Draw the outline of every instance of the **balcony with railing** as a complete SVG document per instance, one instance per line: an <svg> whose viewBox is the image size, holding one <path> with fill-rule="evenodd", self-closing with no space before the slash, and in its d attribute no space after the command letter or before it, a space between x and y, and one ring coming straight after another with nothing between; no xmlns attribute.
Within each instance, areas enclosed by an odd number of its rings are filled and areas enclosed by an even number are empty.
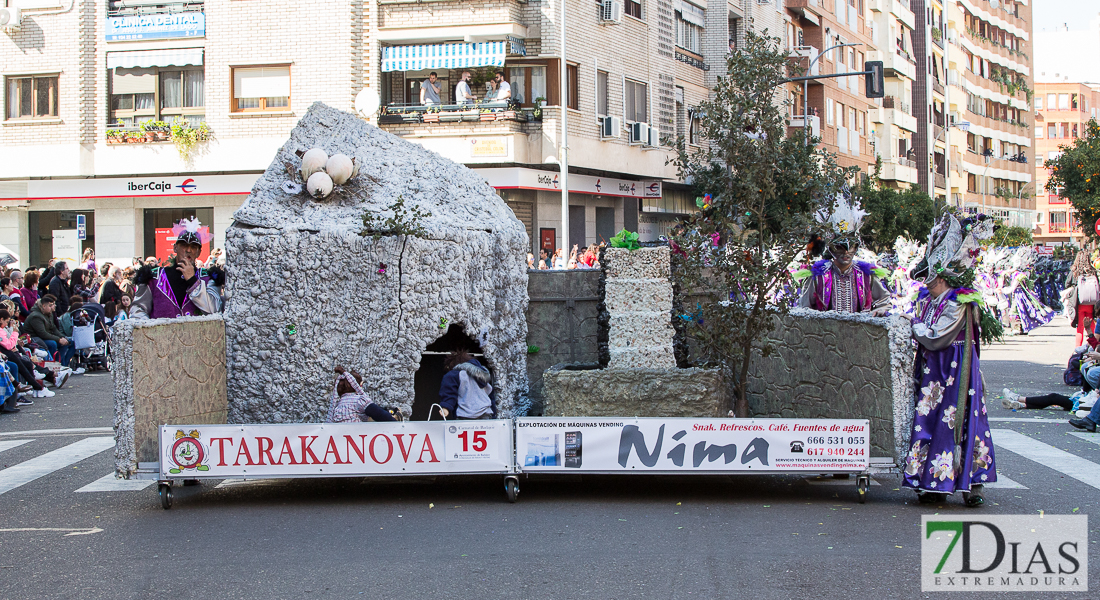
<svg viewBox="0 0 1100 600"><path fill-rule="evenodd" d="M934 177L935 187L947 190L946 189L946 179L945 174L936 172Z"/></svg>
<svg viewBox="0 0 1100 600"><path fill-rule="evenodd" d="M896 97L891 96L883 97L883 104L880 110L880 118L876 120L886 125L894 125L907 131L913 132L917 132L917 122L916 118L912 116L909 104Z"/></svg>

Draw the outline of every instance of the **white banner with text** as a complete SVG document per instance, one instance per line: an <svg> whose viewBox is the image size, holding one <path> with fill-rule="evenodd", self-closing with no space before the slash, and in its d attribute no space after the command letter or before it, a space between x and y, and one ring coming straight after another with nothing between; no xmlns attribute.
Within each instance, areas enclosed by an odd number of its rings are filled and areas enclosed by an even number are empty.
<svg viewBox="0 0 1100 600"><path fill-rule="evenodd" d="M859 472L867 469L869 460L869 422L865 420L801 419L600 418L569 417L554 418L516 418L516 460L522 471L669 472L747 471L760 472Z"/></svg>
<svg viewBox="0 0 1100 600"><path fill-rule="evenodd" d="M372 422L339 424L323 423L264 425L169 425L160 427L160 470L163 477L241 477L286 476L291 477L442 473L488 473L510 471L513 464L512 422L507 420L477 420L471 421L409 422L379 423Z"/></svg>

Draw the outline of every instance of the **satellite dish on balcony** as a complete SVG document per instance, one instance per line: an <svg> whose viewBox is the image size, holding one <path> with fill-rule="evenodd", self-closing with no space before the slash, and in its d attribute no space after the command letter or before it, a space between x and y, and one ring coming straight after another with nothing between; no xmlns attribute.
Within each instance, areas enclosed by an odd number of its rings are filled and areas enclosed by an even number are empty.
<svg viewBox="0 0 1100 600"><path fill-rule="evenodd" d="M368 119L374 117L380 108L381 104L380 98L378 93L370 87L365 87L356 96L354 103L355 110L361 116Z"/></svg>

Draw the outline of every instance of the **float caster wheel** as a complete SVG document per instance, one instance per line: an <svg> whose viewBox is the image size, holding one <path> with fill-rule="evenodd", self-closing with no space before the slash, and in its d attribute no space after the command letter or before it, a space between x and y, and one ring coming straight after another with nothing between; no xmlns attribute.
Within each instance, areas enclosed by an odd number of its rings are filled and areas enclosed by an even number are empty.
<svg viewBox="0 0 1100 600"><path fill-rule="evenodd" d="M520 490L518 484L518 479L514 477L507 477L505 480L505 489L507 498L510 503L516 503Z"/></svg>
<svg viewBox="0 0 1100 600"><path fill-rule="evenodd" d="M163 509L167 510L171 508L173 501L173 495L171 483L160 483L158 487L158 493L161 505Z"/></svg>
<svg viewBox="0 0 1100 600"><path fill-rule="evenodd" d="M860 504L864 504L866 501L867 493L870 486L870 478L866 475L861 475L857 481L858 499Z"/></svg>

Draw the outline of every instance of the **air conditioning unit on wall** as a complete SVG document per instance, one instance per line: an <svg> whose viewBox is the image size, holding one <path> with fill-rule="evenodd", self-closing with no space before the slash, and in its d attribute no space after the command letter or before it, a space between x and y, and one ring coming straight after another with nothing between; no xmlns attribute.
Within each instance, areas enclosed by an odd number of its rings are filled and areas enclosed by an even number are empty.
<svg viewBox="0 0 1100 600"><path fill-rule="evenodd" d="M8 7L4 8L0 8L0 28L9 31L18 31L21 29L22 13L18 7Z"/></svg>
<svg viewBox="0 0 1100 600"><path fill-rule="evenodd" d="M629 123L629 129L630 133L629 140L630 144L647 144L649 141L649 133L650 129L648 124L640 122Z"/></svg>
<svg viewBox="0 0 1100 600"><path fill-rule="evenodd" d="M621 119L615 116L600 116L600 132L601 138L607 139L620 137L622 128Z"/></svg>
<svg viewBox="0 0 1100 600"><path fill-rule="evenodd" d="M650 127L648 131L648 140L645 145L656 148L660 146L660 132L659 128L655 127Z"/></svg>
<svg viewBox="0 0 1100 600"><path fill-rule="evenodd" d="M621 0L602 0L600 6L600 21L605 24L616 24L621 23L623 14L623 4Z"/></svg>

